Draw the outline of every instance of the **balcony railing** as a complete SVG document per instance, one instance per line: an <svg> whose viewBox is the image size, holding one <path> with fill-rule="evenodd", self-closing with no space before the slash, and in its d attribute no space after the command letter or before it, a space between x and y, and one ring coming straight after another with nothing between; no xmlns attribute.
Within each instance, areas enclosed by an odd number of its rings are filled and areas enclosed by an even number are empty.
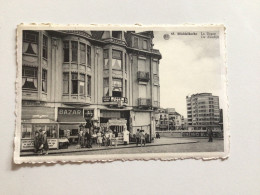
<svg viewBox="0 0 260 195"><path fill-rule="evenodd" d="M151 99L143 98L138 98L138 106L141 107L151 107Z"/></svg>
<svg viewBox="0 0 260 195"><path fill-rule="evenodd" d="M138 81L143 81L148 82L150 80L150 76L149 72L138 71L137 73L137 77Z"/></svg>

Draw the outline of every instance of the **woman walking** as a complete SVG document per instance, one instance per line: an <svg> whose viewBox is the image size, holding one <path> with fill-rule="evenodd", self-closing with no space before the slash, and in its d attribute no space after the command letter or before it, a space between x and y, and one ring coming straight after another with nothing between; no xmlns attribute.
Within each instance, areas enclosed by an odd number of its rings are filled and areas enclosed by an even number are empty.
<svg viewBox="0 0 260 195"><path fill-rule="evenodd" d="M48 147L47 133L46 131L43 131L42 144L43 142L43 150L45 150L45 155L48 155L49 145ZM42 153L43 155L43 152Z"/></svg>
<svg viewBox="0 0 260 195"><path fill-rule="evenodd" d="M102 135L100 131L98 131L97 136L97 141L98 147L101 147L102 143Z"/></svg>

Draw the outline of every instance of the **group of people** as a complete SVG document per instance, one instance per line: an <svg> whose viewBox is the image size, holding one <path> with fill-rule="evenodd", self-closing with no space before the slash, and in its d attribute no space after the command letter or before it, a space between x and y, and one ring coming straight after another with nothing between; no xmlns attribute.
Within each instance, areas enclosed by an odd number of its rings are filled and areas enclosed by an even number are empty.
<svg viewBox="0 0 260 195"><path fill-rule="evenodd" d="M45 131L41 129L40 130L35 132L34 143L34 152L36 153L40 152L40 154L44 154L47 155L48 153L49 148L48 144L47 135L46 131Z"/></svg>
<svg viewBox="0 0 260 195"><path fill-rule="evenodd" d="M146 139L148 135L149 134L144 133L144 130L137 129L137 131L135 135L136 143L136 145L137 147L140 142L142 148L143 145L144 147L146 143Z"/></svg>
<svg viewBox="0 0 260 195"><path fill-rule="evenodd" d="M116 131L112 131L111 129L105 130L98 129L94 130L93 131L89 129L81 128L78 135L78 143L81 149L82 148L86 147L88 148L92 148L92 143L98 144L97 145L98 147L105 146L111 146L113 145L117 146L118 142L119 133ZM129 144L129 132L126 127L125 125L122 133L123 135L123 140L125 145L128 144Z"/></svg>

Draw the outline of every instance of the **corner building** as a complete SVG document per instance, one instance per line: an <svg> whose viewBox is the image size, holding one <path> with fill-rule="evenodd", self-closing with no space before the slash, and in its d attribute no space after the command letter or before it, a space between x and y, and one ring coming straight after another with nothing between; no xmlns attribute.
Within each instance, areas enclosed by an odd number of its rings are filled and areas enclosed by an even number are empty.
<svg viewBox="0 0 260 195"><path fill-rule="evenodd" d="M187 109L188 123L188 128L192 130L207 130L205 129L210 128L213 130L220 130L220 125L219 123L220 119L219 98L218 96L214 96L210 93L197 93L199 94L194 94L190 96L186 96Z"/></svg>
<svg viewBox="0 0 260 195"><path fill-rule="evenodd" d="M160 105L159 64L161 57L159 50L153 49L153 32L115 31L23 31L22 62L22 138L32 138L33 132L41 127L46 130L49 137L57 138L63 134L63 130L69 129L75 137L81 124L93 125L97 127L106 128L109 121L113 124L117 131L123 131L119 124L126 124L130 133L135 134L137 129L143 129L152 137L155 131L155 119L154 112Z"/></svg>

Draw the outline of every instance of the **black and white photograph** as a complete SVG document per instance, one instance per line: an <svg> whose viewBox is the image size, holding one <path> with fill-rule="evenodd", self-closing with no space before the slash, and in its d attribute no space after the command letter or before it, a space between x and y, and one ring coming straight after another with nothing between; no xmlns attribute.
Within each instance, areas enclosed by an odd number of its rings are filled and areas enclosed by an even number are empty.
<svg viewBox="0 0 260 195"><path fill-rule="evenodd" d="M19 25L18 30L18 57L17 118L15 163L27 162L75 161L130 159L149 159L208 158L228 158L227 103L224 37L224 25L162 27L110 27L79 27L53 26L49 28L44 25Z"/></svg>

